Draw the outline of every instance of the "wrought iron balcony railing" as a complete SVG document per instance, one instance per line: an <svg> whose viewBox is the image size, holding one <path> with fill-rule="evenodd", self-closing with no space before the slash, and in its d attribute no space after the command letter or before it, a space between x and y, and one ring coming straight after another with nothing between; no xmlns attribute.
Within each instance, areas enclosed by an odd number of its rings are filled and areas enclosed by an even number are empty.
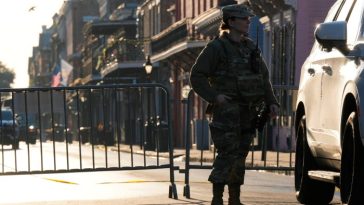
<svg viewBox="0 0 364 205"><path fill-rule="evenodd" d="M189 40L194 40L195 38L194 31L194 27L192 23L191 19L187 18L186 19L182 19L181 21L175 23L163 31L156 35L152 37L151 42L151 47L153 54L159 53L168 48L179 43Z"/></svg>
<svg viewBox="0 0 364 205"><path fill-rule="evenodd" d="M123 39L119 41L108 47L104 47L98 57L95 69L99 71L101 71L107 68L110 64L117 63L124 63L136 61L144 60L143 46L143 42L141 41L129 39Z"/></svg>

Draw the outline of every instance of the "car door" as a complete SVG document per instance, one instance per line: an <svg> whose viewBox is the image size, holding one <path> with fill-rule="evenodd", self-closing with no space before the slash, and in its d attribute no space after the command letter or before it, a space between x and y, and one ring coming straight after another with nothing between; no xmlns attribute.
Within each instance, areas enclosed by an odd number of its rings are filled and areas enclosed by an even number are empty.
<svg viewBox="0 0 364 205"><path fill-rule="evenodd" d="M320 104L322 94L321 93L321 80L323 73L320 65L323 60L321 55L317 54L321 51L318 47L313 49L307 61L304 65L301 74L302 78L301 79L302 82L300 83L304 85L303 91L304 90L306 114L306 120L307 134L309 139L315 140L317 133L319 122L320 109L321 103Z"/></svg>
<svg viewBox="0 0 364 205"><path fill-rule="evenodd" d="M320 144L321 137L323 132L320 125L320 121L322 100L322 79L324 72L321 65L324 65L327 57L327 52L322 50L320 46L317 41L314 44L310 54L302 68L301 73L300 85L300 89L303 93L299 94L304 96L305 112L306 118L307 136L308 142L313 150L313 154L316 155L316 146ZM325 21L331 21L336 18L339 8L341 8L342 2L337 1L329 11Z"/></svg>
<svg viewBox="0 0 364 205"><path fill-rule="evenodd" d="M320 118L320 124L321 132L317 139L320 146L317 146L317 153L319 157L340 160L341 156L340 134L341 116L342 110L341 99L343 91L347 82L355 78L355 74L358 70L358 65L356 65L354 59L348 58L335 48L330 52L326 52L325 57L325 61L321 68L323 72L322 79L322 92ZM347 21L347 44L350 50L353 48L360 28L363 5L362 1L354 0L346 0L336 20L339 21Z"/></svg>

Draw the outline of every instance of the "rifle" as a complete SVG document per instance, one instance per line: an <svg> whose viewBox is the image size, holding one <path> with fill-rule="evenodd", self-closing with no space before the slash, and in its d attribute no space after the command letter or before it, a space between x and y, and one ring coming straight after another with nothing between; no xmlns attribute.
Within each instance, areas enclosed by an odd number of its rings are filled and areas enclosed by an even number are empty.
<svg viewBox="0 0 364 205"><path fill-rule="evenodd" d="M258 113L255 122L255 128L260 132L262 132L266 123L267 123L270 117L270 110L268 106L267 106L265 102L262 102L262 103L258 105Z"/></svg>

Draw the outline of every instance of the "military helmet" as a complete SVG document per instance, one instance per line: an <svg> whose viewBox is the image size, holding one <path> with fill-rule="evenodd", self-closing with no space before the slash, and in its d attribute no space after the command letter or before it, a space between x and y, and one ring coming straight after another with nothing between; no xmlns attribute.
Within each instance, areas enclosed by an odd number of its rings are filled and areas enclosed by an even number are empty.
<svg viewBox="0 0 364 205"><path fill-rule="evenodd" d="M255 16L255 14L247 7L243 5L239 4L235 4L233 5L229 5L225 6L220 10L222 10L223 20L224 21L232 17L236 17L240 18L249 17Z"/></svg>

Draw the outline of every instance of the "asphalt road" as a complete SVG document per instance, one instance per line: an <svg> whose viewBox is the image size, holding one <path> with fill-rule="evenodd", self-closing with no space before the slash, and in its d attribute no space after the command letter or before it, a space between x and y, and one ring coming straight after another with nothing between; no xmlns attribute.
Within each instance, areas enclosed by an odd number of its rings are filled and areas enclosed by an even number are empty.
<svg viewBox="0 0 364 205"><path fill-rule="evenodd" d="M15 150L11 149L11 146L4 146L4 150L0 148L0 172L15 172L41 170L55 170L100 168L115 167L150 166L156 165L169 164L169 160L164 158L144 157L143 155L112 151L110 146L106 152L104 145L98 145L92 146L89 144L85 145L81 145L77 142L70 144L63 142L55 142L49 141L41 143L38 142L34 145L27 145L23 142L20 143L20 149Z"/></svg>
<svg viewBox="0 0 364 205"><path fill-rule="evenodd" d="M211 185L205 181L210 170L196 170L191 172L191 199L186 199L183 195L183 175L177 174L177 178L176 182L179 200L168 198L168 169L159 169L161 170L135 171L114 171L59 174L35 175L7 176L1 176L1 193L0 204L65 204L69 205L84 204L92 205L101 204L141 204L145 205L160 204L210 204L211 192ZM289 205L298 204L295 199L292 182L293 182L293 177L253 171L247 171L246 184L243 186L241 199L246 205L259 204L264 204ZM335 196L335 204L340 204L337 196ZM227 205L227 193L224 198Z"/></svg>
<svg viewBox="0 0 364 205"><path fill-rule="evenodd" d="M58 174L0 176L1 185L0 190L0 204L44 204L48 205L59 204L75 205L84 204L90 205L99 204L107 205L120 204L142 204L146 205L159 204L210 204L211 194L211 184L207 180L210 170L191 170L190 179L191 199L186 199L183 195L184 175L175 170L178 200L168 198L169 178L169 169L155 169L151 170L142 170L89 172ZM281 175L273 173L251 171L247 171L245 184L242 188L241 201L248 205L257 204L270 204L285 205L298 204L295 198L292 176ZM96 166L105 166L105 151L101 148L95 149L93 154L88 145L82 148L82 165L86 167L92 166L92 155L96 156ZM53 144L50 142L45 144L42 151L44 156L43 165L48 168L54 167L54 159ZM23 144L17 152L17 169L28 169L28 148ZM79 166L80 157L78 145L74 144L69 147L68 159L72 168ZM4 155L4 168L10 170L14 169L15 153L11 150L0 151L0 156ZM56 156L57 167L64 167L67 158L63 143L56 144ZM40 153L36 151L36 144L34 150L30 150L32 167L37 168L40 164ZM119 160L119 154L115 152L107 152L109 162L113 165ZM125 164L130 164L131 156L127 153L122 153L120 157ZM134 159L136 164L144 164L144 157L135 155ZM147 157L146 162L150 164L157 162L155 157ZM337 192L332 204L339 204L339 196ZM227 193L225 192L224 199L227 205ZM159 159L163 162L168 161L164 159ZM176 164L180 163L177 158Z"/></svg>

